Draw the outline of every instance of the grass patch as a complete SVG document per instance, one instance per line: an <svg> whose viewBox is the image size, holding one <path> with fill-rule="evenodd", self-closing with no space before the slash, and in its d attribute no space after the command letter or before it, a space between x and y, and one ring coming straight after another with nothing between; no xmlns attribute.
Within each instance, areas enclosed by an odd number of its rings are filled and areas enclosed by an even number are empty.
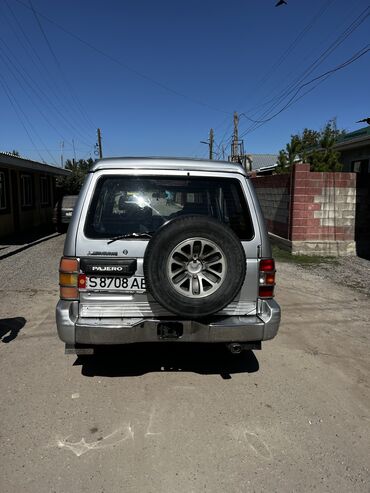
<svg viewBox="0 0 370 493"><path fill-rule="evenodd" d="M325 263L325 264L329 263L333 265L337 265L338 261L335 257L325 256L303 255L293 255L289 252L280 248L276 245L272 245L272 254L274 259L279 262L288 262L301 265L302 266L306 266L319 265Z"/></svg>

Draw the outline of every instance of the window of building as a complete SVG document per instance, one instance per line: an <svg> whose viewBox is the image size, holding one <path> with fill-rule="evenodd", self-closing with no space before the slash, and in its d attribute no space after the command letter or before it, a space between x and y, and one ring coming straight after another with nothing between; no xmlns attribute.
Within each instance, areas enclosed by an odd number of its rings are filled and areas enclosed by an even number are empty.
<svg viewBox="0 0 370 493"><path fill-rule="evenodd" d="M5 177L5 173L1 171L0 172L0 210L6 210L7 208L7 194Z"/></svg>
<svg viewBox="0 0 370 493"><path fill-rule="evenodd" d="M21 181L22 203L22 207L31 207L33 202L33 196L32 177L29 175L21 175Z"/></svg>
<svg viewBox="0 0 370 493"><path fill-rule="evenodd" d="M360 160L352 161L352 170L353 172L362 174L366 174L370 172L370 160L368 159L364 159Z"/></svg>
<svg viewBox="0 0 370 493"><path fill-rule="evenodd" d="M41 205L49 205L50 201L50 194L49 181L48 177L44 176L43 176L41 177L40 178L40 185L41 201Z"/></svg>

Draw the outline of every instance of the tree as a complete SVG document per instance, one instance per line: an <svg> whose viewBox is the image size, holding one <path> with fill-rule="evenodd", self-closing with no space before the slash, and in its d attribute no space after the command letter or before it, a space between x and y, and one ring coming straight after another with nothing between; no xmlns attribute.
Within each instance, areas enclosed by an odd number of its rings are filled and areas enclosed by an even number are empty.
<svg viewBox="0 0 370 493"><path fill-rule="evenodd" d="M338 130L334 119L328 121L322 130L318 131L306 128L303 130L302 134L292 135L290 143L286 144L286 149L279 152L277 172L282 173L290 172L293 163L299 161L311 164L311 171L339 171L342 166L340 162L340 153L334 150L334 145L338 137L346 132L343 130Z"/></svg>
<svg viewBox="0 0 370 493"><path fill-rule="evenodd" d="M92 166L94 162L90 157L88 160L81 159L77 161L66 160L65 169L72 171L69 175L58 179L58 185L62 188L63 194L72 195L78 194L81 188L84 181L86 175Z"/></svg>

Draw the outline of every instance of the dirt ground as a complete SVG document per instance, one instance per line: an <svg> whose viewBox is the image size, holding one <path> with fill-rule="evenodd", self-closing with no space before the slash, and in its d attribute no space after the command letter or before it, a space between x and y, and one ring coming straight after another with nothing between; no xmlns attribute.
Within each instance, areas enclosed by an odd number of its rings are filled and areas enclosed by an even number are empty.
<svg viewBox="0 0 370 493"><path fill-rule="evenodd" d="M2 493L99 492L152 493L227 492L368 492L370 481L370 362L370 305L367 293L347 286L316 270L278 260L276 300L282 305L282 322L278 337L263 344L263 349L236 357L215 346L162 345L124 348L84 359L64 355L64 347L55 334L54 308L58 297L57 269L64 239L61 235L0 261L0 414L1 418L0 441L1 466L0 489Z"/></svg>

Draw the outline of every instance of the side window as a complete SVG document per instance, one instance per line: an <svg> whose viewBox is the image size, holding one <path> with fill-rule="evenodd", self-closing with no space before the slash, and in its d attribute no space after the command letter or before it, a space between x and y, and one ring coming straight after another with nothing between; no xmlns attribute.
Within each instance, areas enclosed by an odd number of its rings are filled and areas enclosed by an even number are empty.
<svg viewBox="0 0 370 493"><path fill-rule="evenodd" d="M50 203L50 195L49 182L49 178L45 176L41 176L40 179L40 187L41 201L41 205L49 205Z"/></svg>
<svg viewBox="0 0 370 493"><path fill-rule="evenodd" d="M33 192L32 179L31 175L21 175L21 191L22 195L21 200L22 207L31 207L33 204Z"/></svg>
<svg viewBox="0 0 370 493"><path fill-rule="evenodd" d="M0 171L0 211L6 211L8 207L7 192L7 186L5 172L1 171Z"/></svg>

